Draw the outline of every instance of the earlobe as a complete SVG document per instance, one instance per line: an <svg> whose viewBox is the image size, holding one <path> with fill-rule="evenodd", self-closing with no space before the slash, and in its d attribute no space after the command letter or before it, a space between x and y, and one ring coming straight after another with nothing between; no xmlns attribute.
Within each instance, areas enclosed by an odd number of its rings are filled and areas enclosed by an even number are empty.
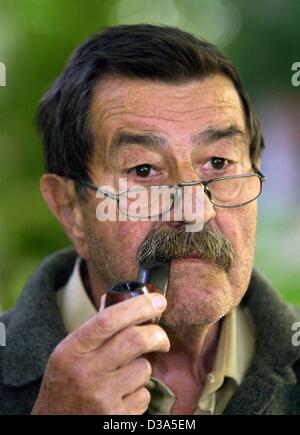
<svg viewBox="0 0 300 435"><path fill-rule="evenodd" d="M61 223L64 224L63 220L62 211L67 207L70 202L70 198L66 189L66 183L63 177L61 177L55 174L46 174L41 177L40 184L40 190L45 201L52 212Z"/></svg>
<svg viewBox="0 0 300 435"><path fill-rule="evenodd" d="M55 174L46 174L42 176L40 183L40 188L42 195L48 206L57 219L63 227L65 232L72 242L78 254L85 258L88 256L86 244L86 238L84 225L84 221L81 208L78 200L73 182Z"/></svg>
<svg viewBox="0 0 300 435"><path fill-rule="evenodd" d="M74 187L70 185L70 180L67 180L63 177L53 174L46 174L42 176L40 183L40 188L42 195L48 206L52 212L63 226L68 235L72 236L74 224L76 225L76 216L78 220L76 207L78 207L76 195L74 191Z"/></svg>
<svg viewBox="0 0 300 435"><path fill-rule="evenodd" d="M52 174L46 174L41 177L40 182L40 190L43 197L48 206L54 215L57 217L58 211L56 200L54 185L54 179L52 178Z"/></svg>

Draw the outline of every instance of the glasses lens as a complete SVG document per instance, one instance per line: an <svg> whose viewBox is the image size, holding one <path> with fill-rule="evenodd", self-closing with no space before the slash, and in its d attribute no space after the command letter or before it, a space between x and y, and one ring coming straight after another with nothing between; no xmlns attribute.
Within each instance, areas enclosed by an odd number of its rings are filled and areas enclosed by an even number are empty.
<svg viewBox="0 0 300 435"><path fill-rule="evenodd" d="M171 209L174 201L174 197L176 189L168 186L152 186L148 188L131 189L121 194L119 198L119 208L121 213L127 216L134 218L145 219L162 215Z"/></svg>
<svg viewBox="0 0 300 435"><path fill-rule="evenodd" d="M208 184L207 189L211 193L211 197L212 201L216 206L231 207L242 205L247 203L255 199L260 195L261 189L261 183L260 178L256 175L252 175L250 176L230 179L216 180Z"/></svg>

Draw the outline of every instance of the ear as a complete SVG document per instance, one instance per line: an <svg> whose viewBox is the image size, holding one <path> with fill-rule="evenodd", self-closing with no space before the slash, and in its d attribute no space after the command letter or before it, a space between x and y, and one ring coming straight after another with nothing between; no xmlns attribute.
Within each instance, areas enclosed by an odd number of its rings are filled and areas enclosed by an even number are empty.
<svg viewBox="0 0 300 435"><path fill-rule="evenodd" d="M74 181L57 175L47 173L41 177L40 184L40 188L42 195L48 206L63 227L66 233L72 242L78 254L87 260L89 255L88 254L85 229L83 212L77 195Z"/></svg>

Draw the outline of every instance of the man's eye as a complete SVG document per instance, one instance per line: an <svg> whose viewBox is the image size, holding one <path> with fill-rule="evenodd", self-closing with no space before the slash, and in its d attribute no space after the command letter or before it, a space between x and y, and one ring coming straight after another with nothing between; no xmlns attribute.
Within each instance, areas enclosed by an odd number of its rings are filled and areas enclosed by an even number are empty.
<svg viewBox="0 0 300 435"><path fill-rule="evenodd" d="M210 159L209 160L207 164L208 168L209 169L220 170L224 170L229 165L230 161L224 158L214 156Z"/></svg>
<svg viewBox="0 0 300 435"><path fill-rule="evenodd" d="M139 165L128 170L127 172L137 176L140 177L145 178L151 176L149 175L153 175L154 170L152 166L148 164L141 164L143 165Z"/></svg>

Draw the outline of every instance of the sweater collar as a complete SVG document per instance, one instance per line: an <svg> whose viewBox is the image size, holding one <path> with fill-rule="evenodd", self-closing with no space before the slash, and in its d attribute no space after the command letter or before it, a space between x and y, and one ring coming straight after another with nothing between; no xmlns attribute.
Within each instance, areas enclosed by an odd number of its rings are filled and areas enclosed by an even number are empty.
<svg viewBox="0 0 300 435"><path fill-rule="evenodd" d="M13 313L8 316L9 320L6 326L6 347L1 349L3 384L17 387L26 385L40 378L43 374L49 357L58 343L65 338L66 332L57 305L55 291L64 285L72 271L77 254L73 250L69 249L54 254L45 260L27 283Z"/></svg>
<svg viewBox="0 0 300 435"><path fill-rule="evenodd" d="M292 367L300 357L300 348L292 345L292 327L295 322L299 322L300 316L295 309L282 301L266 278L257 272L253 271L247 292L242 302L247 305L256 329L256 350L254 359L243 381L223 414L246 415L253 415L262 414L271 402L273 396L280 387L288 384L292 385L297 383L296 375Z"/></svg>

